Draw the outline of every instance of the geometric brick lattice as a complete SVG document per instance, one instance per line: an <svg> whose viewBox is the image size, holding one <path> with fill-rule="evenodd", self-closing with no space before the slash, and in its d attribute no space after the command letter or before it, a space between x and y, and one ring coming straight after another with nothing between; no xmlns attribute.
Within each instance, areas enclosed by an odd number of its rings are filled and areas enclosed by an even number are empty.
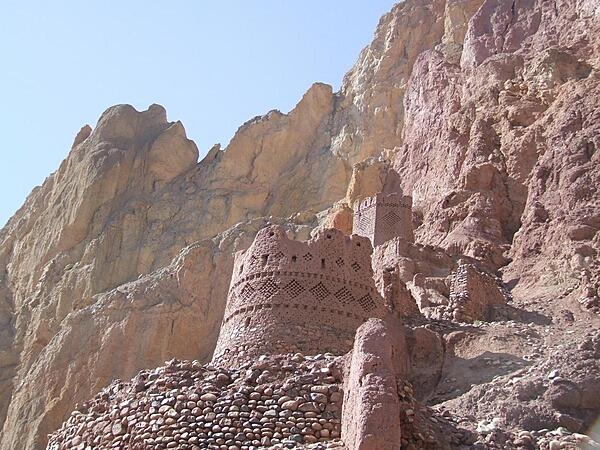
<svg viewBox="0 0 600 450"><path fill-rule="evenodd" d="M390 228L390 229L394 227L401 221L401 217L393 211L389 212L383 216L382 220L385 227Z"/></svg>
<svg viewBox="0 0 600 450"><path fill-rule="evenodd" d="M350 290L345 287L342 287L341 289L337 291L334 295L337 300L343 305L346 306L351 304L356 300L350 291Z"/></svg>
<svg viewBox="0 0 600 450"><path fill-rule="evenodd" d="M260 287L258 291L261 296L265 299L267 299L271 297L278 291L279 287L275 281L271 278L268 278Z"/></svg>
<svg viewBox="0 0 600 450"><path fill-rule="evenodd" d="M305 289L297 280L293 279L287 285L283 287L283 290L288 294L290 298L295 298L301 294Z"/></svg>
<svg viewBox="0 0 600 450"><path fill-rule="evenodd" d="M354 271L356 272L360 271L361 267L357 262L353 262L351 266Z"/></svg>
<svg viewBox="0 0 600 450"><path fill-rule="evenodd" d="M253 295L255 291L255 289L248 283L247 283L240 292L239 297L246 301L250 299Z"/></svg>
<svg viewBox="0 0 600 450"><path fill-rule="evenodd" d="M368 233L372 222L372 218L368 215L363 214L361 215L353 217L355 221L354 232L363 235Z"/></svg>
<svg viewBox="0 0 600 450"><path fill-rule="evenodd" d="M322 284L324 283L320 282L319 283L308 290L314 295L317 300L322 301L329 296L330 293L328 289Z"/></svg>
<svg viewBox="0 0 600 450"><path fill-rule="evenodd" d="M370 294L367 294L359 299L358 298L358 302L363 308L366 312L370 312L376 308L376 305L374 300Z"/></svg>
<svg viewBox="0 0 600 450"><path fill-rule="evenodd" d="M354 224L353 233L369 238L374 247L378 246L396 237L402 238L412 242L414 239L414 234L412 228L412 198L401 193L397 192L388 194L380 193L355 203L354 210Z"/></svg>

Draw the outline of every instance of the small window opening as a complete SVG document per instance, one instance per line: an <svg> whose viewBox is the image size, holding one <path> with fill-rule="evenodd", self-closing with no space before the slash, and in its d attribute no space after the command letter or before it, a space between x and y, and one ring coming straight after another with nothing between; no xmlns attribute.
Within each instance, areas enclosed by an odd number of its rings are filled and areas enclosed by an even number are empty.
<svg viewBox="0 0 600 450"><path fill-rule="evenodd" d="M262 262L262 264L265 265L267 264L269 255L263 255L261 256Z"/></svg>
<svg viewBox="0 0 600 450"><path fill-rule="evenodd" d="M324 269L325 269L325 259L321 259L321 268Z"/></svg>

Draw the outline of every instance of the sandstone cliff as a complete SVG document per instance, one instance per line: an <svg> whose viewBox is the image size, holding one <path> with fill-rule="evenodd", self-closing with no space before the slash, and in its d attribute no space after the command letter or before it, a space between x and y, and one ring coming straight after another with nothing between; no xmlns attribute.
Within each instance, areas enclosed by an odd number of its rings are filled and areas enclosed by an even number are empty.
<svg viewBox="0 0 600 450"><path fill-rule="evenodd" d="M304 236L321 222L348 229L348 208L354 200L384 190L400 190L413 196L417 242L442 246L449 254L471 256L492 270L500 269L517 302L540 298L547 302L572 291L586 306L597 307L600 212L598 153L600 129L599 90L600 8L594 0L425 0L407 0L382 17L372 43L363 51L336 94L324 84L314 84L289 114L271 111L242 125L226 149L215 146L202 160L179 122L168 122L163 108L156 105L141 113L124 104L107 109L94 129L86 125L77 135L71 151L58 170L34 190L0 235L0 449L44 448L47 433L55 430L73 407L116 378L129 378L143 368L156 366L173 357L205 360L212 352L223 310L234 250L247 248L255 232L267 222L290 222L290 232Z"/></svg>
<svg viewBox="0 0 600 450"><path fill-rule="evenodd" d="M6 326L2 349L5 356L3 417L10 402L7 429L40 425L41 439L58 424L54 422L72 407L72 402L87 397L93 387L86 373L106 371L106 380L132 374L144 366L155 365L171 354L208 356L213 346L224 304L230 267L220 268L221 282L209 282L219 244L213 244L195 269L206 275L206 298L220 298L203 306L187 293L168 291L169 302L192 304L199 315L194 323L186 308L167 307L173 314L164 316L177 337L172 342L160 344L153 359L144 352L131 351L127 365L117 361L101 361L87 349L78 360L71 352L80 351L78 341L89 339L92 346L108 325L97 315L109 308L98 307L101 295L166 265L190 243L209 240L240 222L273 214L282 218L308 210L299 221L310 221L313 214L343 195L347 169L339 158L330 158L316 135L327 123L333 99L330 87L315 84L289 115L274 112L243 125L225 152L216 147L197 165L198 150L186 137L181 123L168 123L163 107L154 105L141 114L129 106L115 106L104 113L93 131L87 126L78 134L69 156L41 187L36 189L2 232L2 263L6 276L2 281ZM36 397L35 424L22 420L18 413L30 394L46 390L38 386L44 379L61 392L45 400ZM153 347L152 335L158 340L165 328L160 321L150 320L153 331L141 332L135 323L128 325L141 346ZM111 345L131 346L126 332L119 341L99 344L110 360ZM54 382L70 372L66 366L73 366L73 378L67 375L65 387ZM146 287L142 290L161 302L160 291ZM228 264L235 245L229 244L223 251ZM78 311L90 315L90 324L81 318L71 321ZM39 445L40 434L27 432L33 445ZM321 179L332 179L333 187L325 189ZM150 286L163 276L155 273L149 282ZM88 362L91 366L83 371L74 368ZM196 348L188 344L191 335L195 335ZM187 322L192 328L174 325L179 321ZM234 227L234 243L242 231ZM136 320L125 311L123 321ZM191 330L204 322L206 330ZM8 449L15 444L4 438ZM66 346L67 355L57 351ZM61 339L74 339L68 345ZM253 233L261 227L254 224ZM20 385L14 385L13 375Z"/></svg>

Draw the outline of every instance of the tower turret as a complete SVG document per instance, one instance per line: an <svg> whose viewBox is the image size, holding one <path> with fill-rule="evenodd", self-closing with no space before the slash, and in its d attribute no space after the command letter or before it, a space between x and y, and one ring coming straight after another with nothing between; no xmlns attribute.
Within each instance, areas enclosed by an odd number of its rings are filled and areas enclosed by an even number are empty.
<svg viewBox="0 0 600 450"><path fill-rule="evenodd" d="M343 354L351 349L355 331L360 324L371 317L381 317L383 313L383 302L374 285L371 263L372 248L368 239L358 236L348 237L336 229L321 230L307 242L289 240L280 226L270 226L261 230L248 250L236 253L233 273L224 317L213 361L226 366L234 366L258 355L299 352L310 354L329 352Z"/></svg>
<svg viewBox="0 0 600 450"><path fill-rule="evenodd" d="M354 207L353 233L358 235L368 237L374 247L380 245L389 240L395 237L400 237L410 242L414 242L414 237L412 223L412 198L398 193L387 194L379 193L372 197L368 197L356 203Z"/></svg>

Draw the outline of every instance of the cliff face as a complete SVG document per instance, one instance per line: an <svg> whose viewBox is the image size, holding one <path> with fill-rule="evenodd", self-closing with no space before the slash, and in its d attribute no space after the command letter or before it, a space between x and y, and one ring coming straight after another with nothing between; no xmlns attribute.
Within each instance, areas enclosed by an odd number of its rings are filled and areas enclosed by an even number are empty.
<svg viewBox="0 0 600 450"><path fill-rule="evenodd" d="M116 378L128 378L144 367L156 366L172 357L206 360L212 352L224 306L234 251L246 248L266 220L292 223L289 233L303 237L321 221L347 228L348 205L356 199L383 190L400 190L413 196L417 242L443 246L449 253L471 255L492 269L501 268L514 291L523 298L540 288L577 289L593 300L597 287L600 216L598 154L600 130L599 88L600 8L593 0L562 1L522 0L407 0L382 17L372 43L364 49L337 94L324 84L314 84L289 115L274 110L243 125L225 150L215 146L199 164L198 152L179 122L168 122L163 107L154 105L142 113L123 105L107 109L93 130L86 126L77 135L69 156L41 187L36 188L0 234L0 397L1 449L42 448L48 432L54 431L73 407ZM328 215L315 215L338 202Z"/></svg>
<svg viewBox="0 0 600 450"><path fill-rule="evenodd" d="M210 356L223 309L231 263L230 255L243 241L240 226L228 232L236 237L210 239L241 222L264 216L286 217L308 211L300 221L311 221L311 214L324 208L342 195L347 180L345 163L329 155L319 134L327 124L334 100L329 86L315 84L288 116L275 111L242 126L225 152L214 147L199 165L197 147L187 139L181 123L168 123L164 109L155 105L141 113L128 106L115 106L104 113L93 131L85 126L76 137L73 149L60 168L30 195L22 209L11 219L1 234L5 323L2 352L5 356L2 416L9 411L2 445L12 449L22 433L9 430L40 430L23 432L30 438L28 445L37 446L47 433L53 430L78 398L86 398L92 391L111 379L134 373L142 367L159 363L173 353L200 358ZM178 262L195 260L193 271L207 277L204 282L178 277L184 291L169 287L160 295L164 274L159 269L176 257ZM122 285L152 271L148 281L139 281L136 286L151 307L133 305L100 307L101 302L121 301ZM36 392L50 393L44 400L36 393L32 415L23 420L23 405ZM194 242L202 242L203 252L193 251L190 257L183 248ZM113 358L115 346L124 346L124 362ZM111 324L119 329L116 341L104 334ZM264 221L250 222L250 237L261 227ZM226 265L221 267L216 254L223 250ZM115 307L120 313L110 319L102 318ZM170 343L162 340L165 331L176 336ZM332 179L332 186L323 185L322 179ZM91 349L97 345L104 359ZM89 379L89 373L101 374L99 378ZM207 289L201 294L200 283ZM132 345L132 338L142 347Z"/></svg>
<svg viewBox="0 0 600 450"><path fill-rule="evenodd" d="M515 277L526 266L539 275L539 268L532 265L537 260L554 273L581 269L589 263L579 261L593 255L586 240L592 239L598 227L597 193L592 187L598 183L598 110L594 100L598 94L598 7L589 2L485 1L470 22L461 54L452 54L453 47L443 43L421 54L414 67L404 100L406 120L403 145L394 162L394 167L401 175L401 188L413 193L415 206L422 213L422 224L418 231L421 241L438 244L454 253L465 253L487 261L496 267L505 265L511 257L513 263L508 267Z"/></svg>

